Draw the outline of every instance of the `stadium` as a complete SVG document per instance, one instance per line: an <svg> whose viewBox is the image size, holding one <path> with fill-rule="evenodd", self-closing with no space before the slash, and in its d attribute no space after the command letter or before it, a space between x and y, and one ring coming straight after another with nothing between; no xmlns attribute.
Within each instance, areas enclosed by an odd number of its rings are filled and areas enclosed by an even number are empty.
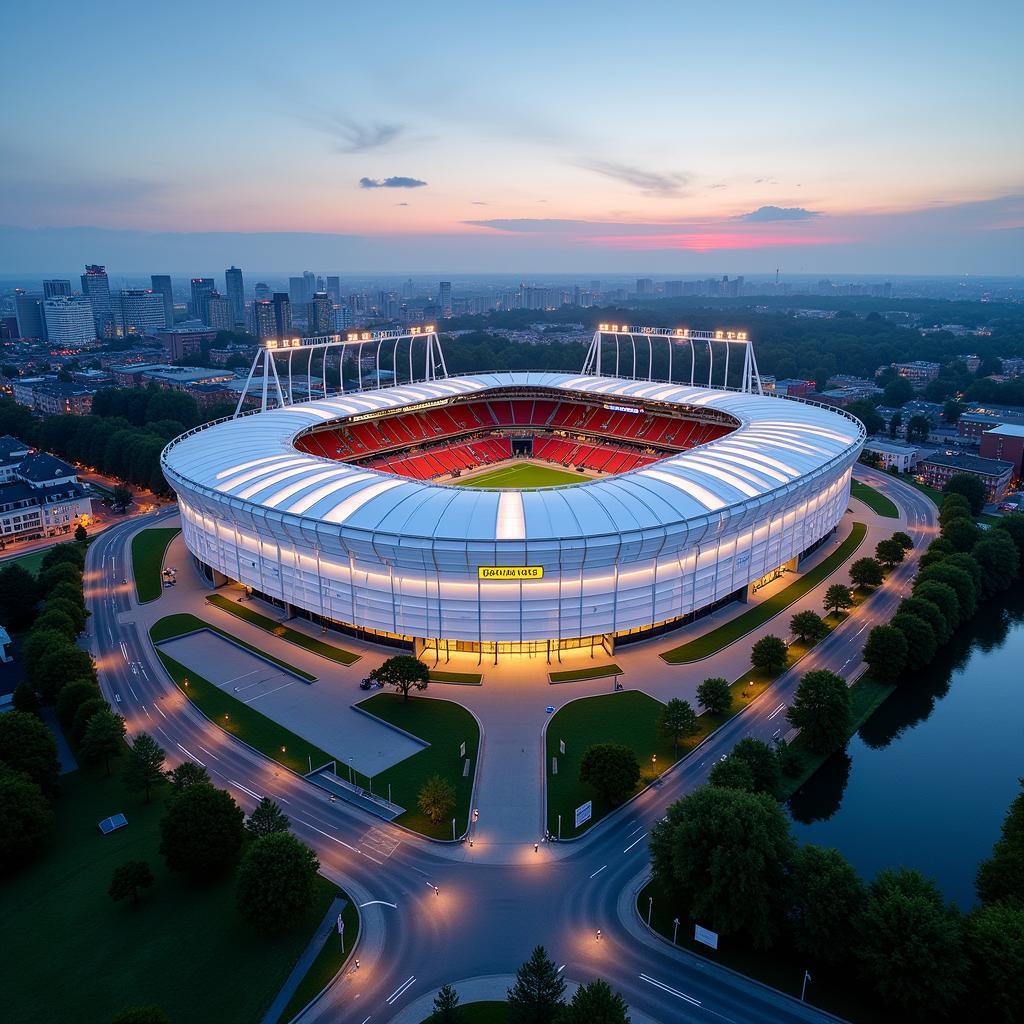
<svg viewBox="0 0 1024 1024"><path fill-rule="evenodd" d="M292 613L376 642L427 653L547 654L583 647L606 649L672 629L755 591L827 540L847 508L852 466L865 438L859 421L835 409L763 394L747 336L600 325L581 373L501 372L448 376L434 329L267 342L255 358L236 416L189 432L167 445L161 464L179 499L184 540L212 586L233 582ZM669 379L653 380L654 343L668 344ZM715 347L726 352L722 385L712 385ZM346 351L359 369L358 387L345 390ZM380 360L393 343L391 381L384 387ZM690 370L686 381L672 381L672 354ZM419 342L422 352L423 379L414 379L414 350ZM743 365L728 371L729 351L743 348ZM303 387L292 365L309 352ZM336 393L328 383L328 367L338 352ZM249 393L261 396L255 412L241 412ZM363 366L374 368L372 386L362 387ZM629 339L632 356L620 360L620 342Z"/></svg>

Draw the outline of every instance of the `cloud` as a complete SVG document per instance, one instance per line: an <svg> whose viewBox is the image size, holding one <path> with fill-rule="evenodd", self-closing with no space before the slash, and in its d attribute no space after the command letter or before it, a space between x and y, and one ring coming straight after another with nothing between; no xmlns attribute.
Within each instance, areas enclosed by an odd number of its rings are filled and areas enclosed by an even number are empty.
<svg viewBox="0 0 1024 1024"><path fill-rule="evenodd" d="M722 189L728 187L723 183L717 183L710 186L711 189Z"/></svg>
<svg viewBox="0 0 1024 1024"><path fill-rule="evenodd" d="M628 165L605 161L588 159L578 162L578 166L639 189L648 195L678 196L682 187L690 182L690 176L683 173L674 173L664 174Z"/></svg>
<svg viewBox="0 0 1024 1024"><path fill-rule="evenodd" d="M397 206L402 207L408 207L410 203L406 202L401 202L396 204Z"/></svg>
<svg viewBox="0 0 1024 1024"><path fill-rule="evenodd" d="M485 206L490 204L486 203L488 202L481 201L471 201L471 205Z"/></svg>
<svg viewBox="0 0 1024 1024"><path fill-rule="evenodd" d="M748 222L771 222L809 220L821 216L820 212L797 207L793 208L782 208L775 206L762 206L756 210L737 216L737 220Z"/></svg>
<svg viewBox="0 0 1024 1024"><path fill-rule="evenodd" d="M300 115L300 119L306 121L336 142L336 152L348 154L360 153L387 145L404 133L405 126L397 123L379 122L360 123L342 114L323 111L309 115Z"/></svg>
<svg viewBox="0 0 1024 1024"><path fill-rule="evenodd" d="M393 176L382 179L376 179L364 177L359 180L360 187L364 189L391 188L402 188L411 189L426 186L428 182L414 178L405 176Z"/></svg>

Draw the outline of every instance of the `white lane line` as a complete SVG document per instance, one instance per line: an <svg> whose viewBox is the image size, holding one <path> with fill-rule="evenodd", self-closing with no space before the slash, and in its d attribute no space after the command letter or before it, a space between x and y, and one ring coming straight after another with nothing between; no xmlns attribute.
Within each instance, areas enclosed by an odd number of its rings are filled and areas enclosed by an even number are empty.
<svg viewBox="0 0 1024 1024"><path fill-rule="evenodd" d="M158 703L154 705L156 709L159 713L160 713L162 717L167 718L166 714L163 712Z"/></svg>
<svg viewBox="0 0 1024 1024"><path fill-rule="evenodd" d="M129 682L127 685L134 699L138 700L138 697L133 688Z"/></svg>
<svg viewBox="0 0 1024 1024"><path fill-rule="evenodd" d="M202 762L186 748L182 745L180 743L176 743L180 750L181 750L191 759L201 765L199 766L205 767L204 763Z"/></svg>
<svg viewBox="0 0 1024 1024"><path fill-rule="evenodd" d="M397 1001L416 980L415 976L412 976L385 1000L390 1005Z"/></svg>
<svg viewBox="0 0 1024 1024"><path fill-rule="evenodd" d="M382 905L397 909L397 905L396 904L381 900L371 900L359 905L360 909L361 908L373 905Z"/></svg>
<svg viewBox="0 0 1024 1024"><path fill-rule="evenodd" d="M696 1006L702 1006L700 1001L644 974L639 974L640 980L650 984L676 997L684 1000Z"/></svg>
<svg viewBox="0 0 1024 1024"><path fill-rule="evenodd" d="M247 704L252 704L257 700L262 698L289 686L294 685L291 681L268 691L257 695L250 699L244 700L243 703Z"/></svg>
<svg viewBox="0 0 1024 1024"><path fill-rule="evenodd" d="M627 834L626 838L628 838L640 831L646 826L640 825L629 833Z"/></svg>
<svg viewBox="0 0 1024 1024"><path fill-rule="evenodd" d="M243 785L236 780L232 780L232 784L236 786L241 790L251 796L255 799L260 800L264 799L260 795Z"/></svg>
<svg viewBox="0 0 1024 1024"><path fill-rule="evenodd" d="M607 863L600 868L595 871L589 878L592 879L607 867Z"/></svg>
<svg viewBox="0 0 1024 1024"><path fill-rule="evenodd" d="M647 834L645 833L640 836L632 843L623 850L623 854L627 853L634 847L645 839Z"/></svg>
<svg viewBox="0 0 1024 1024"><path fill-rule="evenodd" d="M197 744L200 750L201 750L211 758L216 759L216 755L212 754L211 752L201 745Z"/></svg>
<svg viewBox="0 0 1024 1024"><path fill-rule="evenodd" d="M296 817L298 821L327 838L332 840L353 852L358 853L362 852L347 843L318 828L307 821Z"/></svg>
<svg viewBox="0 0 1024 1024"><path fill-rule="evenodd" d="M787 705L784 701L768 716L768 720L771 721L784 711Z"/></svg>
<svg viewBox="0 0 1024 1024"><path fill-rule="evenodd" d="M146 713L147 717L152 717L145 705L141 705L141 709Z"/></svg>
<svg viewBox="0 0 1024 1024"><path fill-rule="evenodd" d="M558 968L556 973L559 974L565 969L566 965L565 963Z"/></svg>
<svg viewBox="0 0 1024 1024"><path fill-rule="evenodd" d="M129 659L126 644L124 641L120 641L119 645L123 656L126 663L128 663Z"/></svg>
<svg viewBox="0 0 1024 1024"><path fill-rule="evenodd" d="M363 1024L368 1024L371 1018L369 1015L362 1023Z"/></svg>

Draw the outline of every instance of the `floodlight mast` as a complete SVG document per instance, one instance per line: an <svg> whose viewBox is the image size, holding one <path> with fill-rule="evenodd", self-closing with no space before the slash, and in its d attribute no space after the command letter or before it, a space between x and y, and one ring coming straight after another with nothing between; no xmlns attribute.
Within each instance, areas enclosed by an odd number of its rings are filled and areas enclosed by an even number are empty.
<svg viewBox="0 0 1024 1024"><path fill-rule="evenodd" d="M407 378L400 382L406 384L419 380L430 381L449 376L436 326L432 324L404 329L376 331L350 331L340 334L264 340L257 350L233 415L241 415L247 397L254 388L260 389L260 411L295 404L293 362L296 353L308 351L305 372L298 371L299 379L305 378L305 400L312 398L315 390L324 398L345 393L344 372L345 358L350 349L356 355L358 391L363 389L362 359L368 346L372 347L375 369L374 387L381 387L381 352L390 349L392 356L392 384L399 384L400 343L408 342ZM336 391L331 390L327 372L327 352L341 347ZM422 376L417 377L415 350L418 341L423 341ZM277 362L279 356L287 356L287 383L282 384ZM323 354L322 372L314 382L313 359L317 351ZM406 359L400 359L405 370Z"/></svg>
<svg viewBox="0 0 1024 1024"><path fill-rule="evenodd" d="M671 383L687 383L695 387L720 387L747 393L763 394L752 343L746 332L726 330L705 331L686 328L660 328L601 323L594 333L581 372L590 375L604 376L603 356L605 338L609 338L614 346L614 376L620 376L620 338L629 338L631 357L631 379L653 381L653 350L655 339L663 339L667 345L668 363L667 381ZM690 354L690 373L688 383L685 379L677 381L674 376L673 356L676 346L681 343L688 347ZM730 388L729 381L730 354L733 347L738 345L743 347L743 365L738 388ZM696 380L695 348L698 343L708 354L708 376L706 384ZM647 375L638 372L638 360L636 340L638 336L647 339ZM724 346L724 363L720 383L715 384L715 349Z"/></svg>

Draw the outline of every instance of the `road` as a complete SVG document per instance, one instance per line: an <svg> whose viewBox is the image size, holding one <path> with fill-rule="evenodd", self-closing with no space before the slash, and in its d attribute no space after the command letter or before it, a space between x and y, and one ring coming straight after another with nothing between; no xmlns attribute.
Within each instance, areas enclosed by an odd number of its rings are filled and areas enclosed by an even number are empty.
<svg viewBox="0 0 1024 1024"><path fill-rule="evenodd" d="M884 586L767 691L637 799L601 822L580 842L525 850L517 864L475 864L469 846L442 847L383 823L343 803L331 803L327 794L263 757L204 718L166 677L149 643L135 628L124 556L126 537L139 526L137 520L106 530L90 547L85 581L93 632L90 638L104 694L126 719L130 733L151 732L175 761L190 758L204 764L215 784L229 790L247 813L264 794L282 804L296 834L317 852L324 875L344 887L361 906L363 925L358 969L352 964L303 1020L381 1024L400 1019L404 1008L448 982L511 973L542 942L570 980L582 983L601 976L621 992L637 1015L661 1022L797 1022L835 1019L817 1009L678 949L647 933L633 911L635 894L649 872L646 838L668 804L704 783L712 765L742 737L769 740L777 732L803 672L823 667L853 679L862 668L860 653L868 629L889 618L914 575L917 556L935 533L936 510L927 497L886 475L858 467L857 475L889 495L903 509L915 549ZM151 526L175 513L172 507L150 517Z"/></svg>

